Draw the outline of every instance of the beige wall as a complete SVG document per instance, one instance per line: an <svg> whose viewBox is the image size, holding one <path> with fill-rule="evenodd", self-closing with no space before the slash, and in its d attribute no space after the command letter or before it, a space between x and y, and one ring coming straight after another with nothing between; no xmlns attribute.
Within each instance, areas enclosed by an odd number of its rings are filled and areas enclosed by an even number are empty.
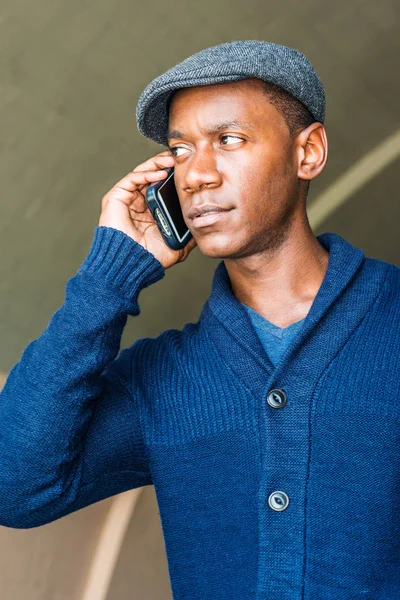
<svg viewBox="0 0 400 600"><path fill-rule="evenodd" d="M2 599L7 600L75 600L81 599L85 587L87 571L95 551L102 524L106 516L110 499L92 507L88 507L74 514L42 527L26 530L16 530L0 526L0 594Z"/></svg>

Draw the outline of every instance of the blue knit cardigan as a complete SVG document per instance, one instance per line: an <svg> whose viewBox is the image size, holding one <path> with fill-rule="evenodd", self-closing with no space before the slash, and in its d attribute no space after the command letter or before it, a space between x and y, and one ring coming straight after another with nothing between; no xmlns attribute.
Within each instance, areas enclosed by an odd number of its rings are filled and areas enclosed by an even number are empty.
<svg viewBox="0 0 400 600"><path fill-rule="evenodd" d="M128 315L139 315L138 297L140 290L164 277L163 265L150 253L119 230L97 226L90 251L75 276L67 282L65 300L40 337L29 344L10 373L0 398L0 524L11 528L30 528L43 525L105 498L136 487L154 484L159 507L174 600L400 600L400 269L395 265L369 257L335 233L324 233L317 238L330 255L327 272L298 336L274 368L267 356L243 306L234 297L223 260L215 270L211 293L197 323L188 323L180 330L168 329L156 338L141 338L119 353L121 337ZM284 491L290 502L284 511L273 510L267 500L274 491ZM266 400L272 388L286 393L287 403L277 411Z"/></svg>

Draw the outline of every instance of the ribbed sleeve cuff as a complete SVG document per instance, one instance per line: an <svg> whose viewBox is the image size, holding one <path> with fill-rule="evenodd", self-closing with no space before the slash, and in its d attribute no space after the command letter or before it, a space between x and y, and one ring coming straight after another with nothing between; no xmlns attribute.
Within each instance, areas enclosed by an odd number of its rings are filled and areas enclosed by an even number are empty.
<svg viewBox="0 0 400 600"><path fill-rule="evenodd" d="M140 290L150 285L165 276L165 270L163 266L153 254L148 251L140 244L121 231L111 227L99 226L94 229L94 236L90 250L80 268L78 274L87 273L97 277L118 289L120 294L132 301L136 300Z"/></svg>

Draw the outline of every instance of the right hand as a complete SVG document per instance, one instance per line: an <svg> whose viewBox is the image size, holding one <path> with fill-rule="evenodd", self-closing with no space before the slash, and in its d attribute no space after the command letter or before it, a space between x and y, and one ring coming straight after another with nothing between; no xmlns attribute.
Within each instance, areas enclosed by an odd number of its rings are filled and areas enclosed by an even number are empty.
<svg viewBox="0 0 400 600"><path fill-rule="evenodd" d="M183 249L177 250L171 249L165 242L159 230L156 222L153 218L145 200L146 191L150 184L167 177L167 172L163 169L173 167L176 160L170 151L164 151L142 163L113 186L102 199L102 210L98 226L108 226L122 231L154 255L165 269L185 260L193 248L197 245L193 236Z"/></svg>

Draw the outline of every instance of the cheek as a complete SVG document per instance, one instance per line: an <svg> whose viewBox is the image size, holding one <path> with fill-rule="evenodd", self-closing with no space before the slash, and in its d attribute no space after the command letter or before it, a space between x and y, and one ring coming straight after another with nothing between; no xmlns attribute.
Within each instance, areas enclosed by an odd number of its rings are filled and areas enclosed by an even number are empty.
<svg viewBox="0 0 400 600"><path fill-rule="evenodd" d="M238 155L234 165L229 165L229 169L234 180L238 184L240 188L262 189L271 179L277 177L281 171L283 161L283 157L275 155L270 148L261 147L256 144L251 151Z"/></svg>
<svg viewBox="0 0 400 600"><path fill-rule="evenodd" d="M244 163L242 162L234 166L228 178L235 190L237 196L246 201L251 200L251 198L259 195L264 186L264 181L267 179L265 166L256 162L250 162Z"/></svg>
<svg viewBox="0 0 400 600"><path fill-rule="evenodd" d="M236 179L239 183L241 189L247 193L249 190L254 194L258 196L265 195L274 197L286 194L285 190L292 186L292 181L296 178L297 174L290 149L281 144L280 148L277 143L275 148L269 147L257 148L258 151L252 152L246 163L239 165L235 174Z"/></svg>
<svg viewBox="0 0 400 600"><path fill-rule="evenodd" d="M279 222L287 204L287 198L289 194L282 179L272 174L267 178L255 177L248 179L248 184L242 191L238 205L238 216L242 228L249 233L254 234L264 231L274 224Z"/></svg>

